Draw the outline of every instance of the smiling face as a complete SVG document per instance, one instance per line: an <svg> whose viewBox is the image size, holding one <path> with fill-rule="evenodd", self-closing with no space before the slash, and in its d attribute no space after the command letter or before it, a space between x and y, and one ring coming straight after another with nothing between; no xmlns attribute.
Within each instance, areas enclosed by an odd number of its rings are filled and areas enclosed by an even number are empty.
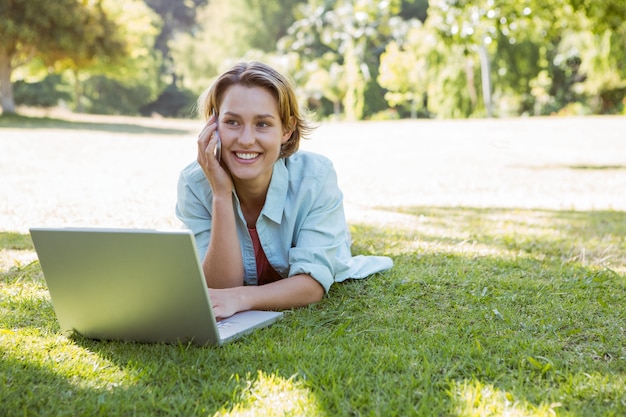
<svg viewBox="0 0 626 417"><path fill-rule="evenodd" d="M231 86L224 92L218 112L219 116L218 129L222 144L222 161L228 168L232 176L236 189L267 190L272 174L273 166L280 156L281 146L290 138L292 130L285 130L279 115L277 101L267 89L260 87L249 87L236 84Z"/></svg>

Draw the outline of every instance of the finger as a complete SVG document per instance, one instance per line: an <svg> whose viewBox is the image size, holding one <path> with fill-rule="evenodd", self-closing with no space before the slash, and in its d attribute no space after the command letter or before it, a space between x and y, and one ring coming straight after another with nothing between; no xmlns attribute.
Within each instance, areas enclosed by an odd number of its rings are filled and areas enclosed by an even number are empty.
<svg viewBox="0 0 626 417"><path fill-rule="evenodd" d="M197 144L198 142L198 154L197 158L198 162L203 166L206 160L206 146L205 141L199 138Z"/></svg>
<svg viewBox="0 0 626 417"><path fill-rule="evenodd" d="M202 159L206 158L204 156L208 151L209 144L213 137L217 126L214 124L207 124L202 130L198 136L197 144L198 146L198 155L203 154Z"/></svg>
<svg viewBox="0 0 626 417"><path fill-rule="evenodd" d="M211 135L217 128L216 119L217 121L215 114L208 119L206 124L203 127L199 135L198 136L198 140L202 140L207 141L210 139Z"/></svg>
<svg viewBox="0 0 626 417"><path fill-rule="evenodd" d="M206 143L206 147L205 145L203 151L207 158L211 157L213 153L213 149L215 148L217 142L215 132L212 132L209 139Z"/></svg>
<svg viewBox="0 0 626 417"><path fill-rule="evenodd" d="M198 141L201 142L205 142L205 143L209 141L211 137L213 132L215 131L216 125L214 124L207 124L201 131L198 136Z"/></svg>

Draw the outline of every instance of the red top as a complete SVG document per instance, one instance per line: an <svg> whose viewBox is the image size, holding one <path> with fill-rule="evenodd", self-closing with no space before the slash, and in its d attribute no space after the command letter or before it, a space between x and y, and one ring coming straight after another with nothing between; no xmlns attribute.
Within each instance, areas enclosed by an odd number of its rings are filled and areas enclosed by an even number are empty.
<svg viewBox="0 0 626 417"><path fill-rule="evenodd" d="M255 256L256 265L258 281L258 286L280 280L282 278L274 269L269 262L264 252L260 242L256 228L248 228L252 240Z"/></svg>

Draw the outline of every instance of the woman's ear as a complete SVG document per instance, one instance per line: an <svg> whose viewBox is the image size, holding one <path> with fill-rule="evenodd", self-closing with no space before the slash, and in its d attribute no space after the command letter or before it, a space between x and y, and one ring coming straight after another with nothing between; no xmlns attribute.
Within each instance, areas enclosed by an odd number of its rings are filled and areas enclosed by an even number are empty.
<svg viewBox="0 0 626 417"><path fill-rule="evenodd" d="M284 143L288 141L291 137L295 129L295 121L294 117L291 117L289 123L284 132L282 139L282 143Z"/></svg>

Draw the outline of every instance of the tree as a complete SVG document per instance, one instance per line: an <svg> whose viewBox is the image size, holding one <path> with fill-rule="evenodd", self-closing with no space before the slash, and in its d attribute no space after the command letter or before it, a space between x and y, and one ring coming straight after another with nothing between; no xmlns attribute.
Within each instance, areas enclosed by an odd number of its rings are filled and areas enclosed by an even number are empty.
<svg viewBox="0 0 626 417"><path fill-rule="evenodd" d="M626 24L619 33L607 29L602 33L594 33L588 30L576 32L565 32L562 41L559 46L559 50L563 57L573 56L578 59L577 71L579 75L579 82L575 89L587 98L590 109L593 113L609 113L618 110L621 102L626 96L626 68L624 64L626 60L626 53L624 49L626 42Z"/></svg>
<svg viewBox="0 0 626 417"><path fill-rule="evenodd" d="M571 24L570 13L571 7L566 7L565 0L554 0L550 8L546 8L544 3L537 0L510 0L499 2L488 0L473 1L465 0L433 0L430 5L427 23L436 28L441 39L450 47L462 46L466 57L467 77L467 93L473 99L479 96L476 79L480 79L481 93L485 113L489 116L494 114L494 108L503 109L504 105L494 106L494 97L510 101L512 97L518 97L520 107L530 108L531 86L541 74L544 83L546 72L550 67L550 55L555 48L563 29ZM476 61L480 67L480 78L475 78L470 68L474 67ZM475 113L479 110L475 105L471 113Z"/></svg>
<svg viewBox="0 0 626 417"><path fill-rule="evenodd" d="M345 118L349 120L361 119L364 115L365 104L364 97L368 84L375 81L371 75L378 67L379 57L388 41L393 35L393 29L402 19L398 15L402 2L398 0L382 2L371 0L340 0L332 2L321 0L311 0L300 11L300 17L289 29L287 36L280 41L279 50L285 53L297 52L305 62L322 61L314 67L316 71L323 69L330 71L330 63L327 58L329 54L335 55L333 61L342 66L340 73L344 76L345 92L342 101Z"/></svg>
<svg viewBox="0 0 626 417"><path fill-rule="evenodd" d="M329 54L327 58L329 62L325 62L322 67L320 64L325 61L321 59L307 64L307 81L302 83L305 96L317 103L321 103L323 97L328 100L333 104L333 115L339 121L341 114L341 105L347 90L345 79L343 72L345 68L332 60L333 55Z"/></svg>
<svg viewBox="0 0 626 417"><path fill-rule="evenodd" d="M197 19L197 11L207 4L208 0L142 0L161 17L162 24L154 44L155 49L161 53L162 59L162 65L160 69L161 74L171 82L171 77L175 77L175 63L170 50L170 42L179 34L184 33L188 33L195 27Z"/></svg>
<svg viewBox="0 0 626 417"><path fill-rule="evenodd" d="M433 68L435 64L433 54L436 48L437 39L434 34L430 32L418 21L413 21L406 36L406 41L396 40L389 43L381 57L380 70L378 78L379 84L389 91L384 96L391 106L409 105L411 118L417 117L417 111L425 105L429 88L434 82Z"/></svg>
<svg viewBox="0 0 626 417"><path fill-rule="evenodd" d="M473 67L473 60L476 55L480 64L482 95L485 109L488 117L492 117L492 91L490 67L490 60L488 48L490 48L497 33L495 27L500 17L501 9L489 0L474 1L464 0L439 0L431 2L429 10L429 18L441 33L442 38L450 43L454 43L465 46L467 54L467 67ZM473 73L468 71L468 81L467 85L470 97L476 97Z"/></svg>
<svg viewBox="0 0 626 417"><path fill-rule="evenodd" d="M167 43L173 58L174 71L182 80L182 86L198 92L207 87L216 75L234 62L248 59L276 51L277 42L286 32L295 19L293 11L296 5L301 3L305 0L283 0L279 2L270 2L263 0L213 0L197 10L197 22L189 32L180 32Z"/></svg>
<svg viewBox="0 0 626 417"><path fill-rule="evenodd" d="M159 18L142 0L99 0L99 8L109 21L113 23L114 27L107 35L111 38L112 45L116 44L123 49L114 53L96 51L88 56L70 56L58 62L55 66L56 71L68 71L72 73L74 86L74 101L76 110L80 112L84 110L82 100L87 85L92 78L94 86L108 86L100 89L99 97L106 96L107 89L116 89L118 94L125 90L136 90L134 100L139 99L138 92L143 90L142 98L150 99L150 91L155 97L160 86L158 69L160 58L154 49L156 36L158 32Z"/></svg>
<svg viewBox="0 0 626 417"><path fill-rule="evenodd" d="M626 1L622 0L605 0L601 1L589 0L564 0L575 10L579 10L585 13L597 33L604 33L606 29L616 32L623 30L626 17Z"/></svg>
<svg viewBox="0 0 626 417"><path fill-rule="evenodd" d="M116 25L105 14L100 1L90 2L79 0L58 0L51 2L44 0L13 0L1 2L0 13L3 17L0 28L0 90L3 112L14 113L15 108L12 90L12 74L14 69L36 56L40 57L46 65L52 65L66 59L70 59L77 63L91 62L96 56L106 56L113 59L126 53L126 47L123 39L116 35Z"/></svg>

